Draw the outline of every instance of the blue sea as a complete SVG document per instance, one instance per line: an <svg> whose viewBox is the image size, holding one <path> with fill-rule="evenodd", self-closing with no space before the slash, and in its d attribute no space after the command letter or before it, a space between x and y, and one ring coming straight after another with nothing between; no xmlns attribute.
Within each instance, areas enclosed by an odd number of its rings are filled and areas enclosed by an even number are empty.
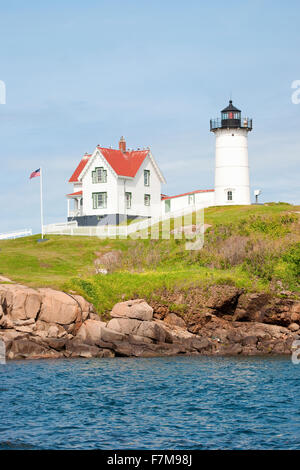
<svg viewBox="0 0 300 470"><path fill-rule="evenodd" d="M133 358L14 361L0 366L0 449L300 449L300 365L293 365L290 358L264 358L175 357L171 358Z"/></svg>

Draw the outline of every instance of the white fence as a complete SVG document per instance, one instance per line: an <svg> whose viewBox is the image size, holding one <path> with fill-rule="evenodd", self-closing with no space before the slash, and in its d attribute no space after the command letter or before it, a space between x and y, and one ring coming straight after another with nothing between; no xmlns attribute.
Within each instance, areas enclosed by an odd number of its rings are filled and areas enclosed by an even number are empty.
<svg viewBox="0 0 300 470"><path fill-rule="evenodd" d="M24 230L20 230L12 232L4 233L0 233L0 240L9 239L14 239L22 237L31 236L32 234L32 229L22 229Z"/></svg>
<svg viewBox="0 0 300 470"><path fill-rule="evenodd" d="M135 234L142 238L149 238L149 228L150 230L152 239L156 239L160 238L169 239L171 231L171 219L174 219L174 226L172 230L174 234L175 238L182 238L183 230L181 228L193 225L192 217L195 212L194 226L201 226L204 224L203 205L193 205L167 214L141 220L137 222L133 222L128 225L125 224L117 225L78 226L77 221L62 223L52 224L44 226L44 234L84 236L93 236L109 238L114 238L118 237L125 238L130 237L135 238ZM194 235L189 238L195 237L195 233Z"/></svg>

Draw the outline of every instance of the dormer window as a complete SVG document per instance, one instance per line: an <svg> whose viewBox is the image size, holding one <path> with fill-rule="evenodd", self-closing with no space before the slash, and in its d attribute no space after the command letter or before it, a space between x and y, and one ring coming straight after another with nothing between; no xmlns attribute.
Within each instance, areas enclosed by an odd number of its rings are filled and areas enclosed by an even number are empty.
<svg viewBox="0 0 300 470"><path fill-rule="evenodd" d="M95 169L92 173L92 179L93 183L106 183L107 181L107 170L106 170L102 167L97 167L99 168L95 168Z"/></svg>
<svg viewBox="0 0 300 470"><path fill-rule="evenodd" d="M144 186L150 186L150 170L144 170Z"/></svg>

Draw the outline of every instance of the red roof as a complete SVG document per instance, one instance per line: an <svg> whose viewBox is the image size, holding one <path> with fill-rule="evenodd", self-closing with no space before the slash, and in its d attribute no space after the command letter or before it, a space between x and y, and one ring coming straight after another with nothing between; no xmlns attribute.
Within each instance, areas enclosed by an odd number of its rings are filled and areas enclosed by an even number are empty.
<svg viewBox="0 0 300 470"><path fill-rule="evenodd" d="M91 156L91 154L85 154L81 160L73 174L69 180L69 182L78 182L78 178L82 171L86 165L88 161Z"/></svg>
<svg viewBox="0 0 300 470"><path fill-rule="evenodd" d="M150 150L139 150L127 152L123 152L119 150L97 147L101 152L104 157L115 172L120 176L134 177ZM91 156L90 154L86 154L81 160L73 174L69 180L69 182L78 182L78 178L85 167Z"/></svg>
<svg viewBox="0 0 300 470"><path fill-rule="evenodd" d="M82 190L80 191L69 194L67 194L67 198L69 196L78 196L82 195Z"/></svg>
<svg viewBox="0 0 300 470"><path fill-rule="evenodd" d="M127 152L123 152L119 150L97 147L110 165L116 173L120 176L134 177L150 150L139 150Z"/></svg>
<svg viewBox="0 0 300 470"><path fill-rule="evenodd" d="M163 194L161 198L162 200L175 198L184 196L198 193L213 192L215 191L212 189L208 190L197 190L181 194L173 196L165 196Z"/></svg>

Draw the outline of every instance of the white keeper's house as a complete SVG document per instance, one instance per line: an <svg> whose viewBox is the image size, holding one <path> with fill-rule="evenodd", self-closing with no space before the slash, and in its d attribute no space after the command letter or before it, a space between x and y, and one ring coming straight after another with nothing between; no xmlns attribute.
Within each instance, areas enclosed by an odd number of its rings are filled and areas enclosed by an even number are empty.
<svg viewBox="0 0 300 470"><path fill-rule="evenodd" d="M196 190L173 196L163 194L162 185L166 183L165 179L156 161L149 148L132 150L127 149L125 139L121 137L118 149L106 148L97 146L93 153L84 155L76 168L69 181L73 186L73 192L67 195L68 201L68 221L77 221L78 226L92 226L106 224L120 224L126 217L130 219L153 217L176 211L192 205L202 205L202 206L250 204L250 194L247 137L252 128L252 119L241 117L241 111L234 107L231 100L228 106L221 111L221 119L210 120L210 129L216 137L215 174L215 189Z"/></svg>

